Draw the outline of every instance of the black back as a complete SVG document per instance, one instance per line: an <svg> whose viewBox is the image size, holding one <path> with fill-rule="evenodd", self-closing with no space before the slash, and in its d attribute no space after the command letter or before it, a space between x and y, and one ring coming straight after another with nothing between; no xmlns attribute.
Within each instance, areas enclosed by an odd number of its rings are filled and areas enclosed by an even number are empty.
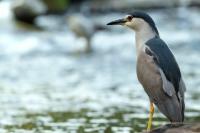
<svg viewBox="0 0 200 133"><path fill-rule="evenodd" d="M159 37L155 37L146 42L146 45L152 50L155 57L155 61L157 64L163 71L168 81L170 81L174 86L177 93L179 90L179 85L181 77L181 73L178 65L175 59L175 58L165 42L161 39Z"/></svg>

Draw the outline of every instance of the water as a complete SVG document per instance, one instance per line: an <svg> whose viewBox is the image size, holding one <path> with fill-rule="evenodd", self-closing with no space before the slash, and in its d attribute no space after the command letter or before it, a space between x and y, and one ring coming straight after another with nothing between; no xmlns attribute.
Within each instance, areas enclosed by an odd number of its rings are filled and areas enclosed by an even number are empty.
<svg viewBox="0 0 200 133"><path fill-rule="evenodd" d="M10 18L10 13L7 9L7 3L1 3L1 9L6 13L0 17L0 50L1 48L0 58L0 132L3 133L11 132L16 133L67 133L80 133L84 132L93 133L112 133L122 133L139 132L145 129L148 116L148 98L144 92L136 77L135 66L135 57L134 34L129 30L119 27L113 27L108 31L102 31L94 34L92 41L94 52L91 54L84 54L78 51L84 47L84 39L78 39L68 30L67 26L62 19L56 16L47 17L39 20L47 30L33 30L22 29L16 26ZM200 118L200 79L199 60L200 54L199 37L200 25L197 21L200 17L198 14L199 9L187 9L192 13L187 19L192 21L184 28L179 26L181 20L169 17L170 11L161 10L151 13L157 24L162 38L168 42L170 47L174 53L180 66L187 86L186 101L186 122L199 122ZM115 18L121 17L121 14L108 14L104 15L95 15L90 18L104 24ZM154 127L161 125L166 124L167 120L156 110L154 122Z"/></svg>

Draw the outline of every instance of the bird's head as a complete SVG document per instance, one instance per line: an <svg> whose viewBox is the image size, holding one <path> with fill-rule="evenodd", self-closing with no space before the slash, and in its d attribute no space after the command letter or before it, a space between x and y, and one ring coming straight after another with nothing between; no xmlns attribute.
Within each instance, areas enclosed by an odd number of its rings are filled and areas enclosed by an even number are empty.
<svg viewBox="0 0 200 133"><path fill-rule="evenodd" d="M141 30L145 28L149 28L158 35L159 34L155 24L153 20L148 14L141 12L133 12L135 13L130 13L130 14L125 16L124 18L113 21L107 24L108 25L119 25L126 26L136 31L137 31Z"/></svg>

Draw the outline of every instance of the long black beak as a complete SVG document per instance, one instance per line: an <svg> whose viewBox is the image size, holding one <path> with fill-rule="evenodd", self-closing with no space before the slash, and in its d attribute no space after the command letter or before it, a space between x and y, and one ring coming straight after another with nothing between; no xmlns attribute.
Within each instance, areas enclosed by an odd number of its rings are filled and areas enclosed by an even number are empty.
<svg viewBox="0 0 200 133"><path fill-rule="evenodd" d="M122 25L127 21L124 19L118 19L120 20L116 20L109 23L106 25Z"/></svg>

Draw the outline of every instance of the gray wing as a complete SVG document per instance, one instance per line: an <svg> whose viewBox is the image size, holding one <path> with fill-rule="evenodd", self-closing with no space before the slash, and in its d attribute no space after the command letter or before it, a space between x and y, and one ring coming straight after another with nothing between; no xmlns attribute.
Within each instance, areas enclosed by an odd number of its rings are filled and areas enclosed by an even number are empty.
<svg viewBox="0 0 200 133"><path fill-rule="evenodd" d="M164 41L157 37L156 37L146 42L146 45L149 47L145 49L145 53L153 55L154 59L155 62L160 69L159 70L162 77L163 82L164 90L170 97L175 90L176 93L180 92L184 92L186 90L185 87L184 83L181 78L181 73L178 65L172 53Z"/></svg>
<svg viewBox="0 0 200 133"><path fill-rule="evenodd" d="M186 90L186 88L181 76L181 73L178 65L172 53L164 41L157 37L156 37L146 42L147 47L145 49L146 54L153 56L153 59L156 64L158 67L163 83L163 89L166 94L171 97L174 93L175 94L180 104L182 112L182 118L184 118L184 110L185 106L184 101L184 93Z"/></svg>

